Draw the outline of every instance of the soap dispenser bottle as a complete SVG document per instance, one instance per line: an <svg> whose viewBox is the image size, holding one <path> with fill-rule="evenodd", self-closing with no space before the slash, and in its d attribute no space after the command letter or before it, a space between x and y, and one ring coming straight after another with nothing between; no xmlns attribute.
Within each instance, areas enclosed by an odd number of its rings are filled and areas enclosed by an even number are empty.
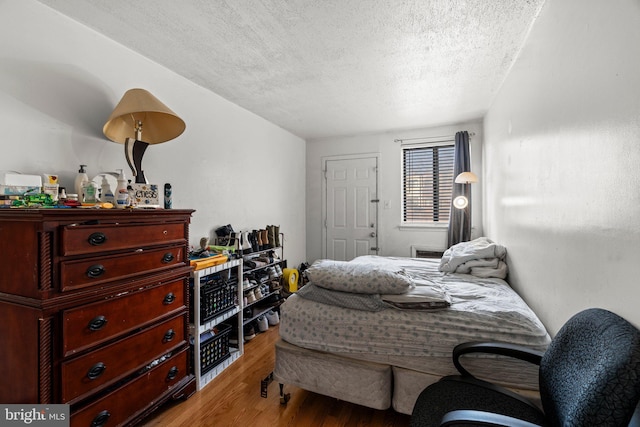
<svg viewBox="0 0 640 427"><path fill-rule="evenodd" d="M115 203L115 199L109 183L106 178L106 175L103 174L102 177L101 189L101 193L100 198L101 202L106 202L114 204Z"/></svg>
<svg viewBox="0 0 640 427"><path fill-rule="evenodd" d="M78 194L79 201L82 202L83 200L83 193L84 187L89 180L85 168L88 166L84 165L80 165L80 168L74 182L74 187L76 194Z"/></svg>
<svg viewBox="0 0 640 427"><path fill-rule="evenodd" d="M129 204L129 194L127 188L127 180L122 169L118 169L119 173L117 180L116 199L116 208L121 209L126 208Z"/></svg>

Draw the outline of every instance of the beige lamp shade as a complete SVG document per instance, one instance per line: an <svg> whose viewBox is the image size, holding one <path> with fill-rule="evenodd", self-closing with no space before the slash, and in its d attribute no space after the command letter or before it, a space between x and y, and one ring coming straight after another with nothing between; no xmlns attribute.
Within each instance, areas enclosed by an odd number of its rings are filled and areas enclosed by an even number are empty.
<svg viewBox="0 0 640 427"><path fill-rule="evenodd" d="M133 140L138 139L149 144L156 144L168 141L177 137L183 133L186 126L183 120L153 95L144 89L137 88L128 90L114 109L103 128L104 135L112 141L124 144L128 137Z"/></svg>
<svg viewBox="0 0 640 427"><path fill-rule="evenodd" d="M470 172L463 172L456 176L456 177L454 181L455 183L460 184L468 184L475 183L479 182L477 177L474 173Z"/></svg>

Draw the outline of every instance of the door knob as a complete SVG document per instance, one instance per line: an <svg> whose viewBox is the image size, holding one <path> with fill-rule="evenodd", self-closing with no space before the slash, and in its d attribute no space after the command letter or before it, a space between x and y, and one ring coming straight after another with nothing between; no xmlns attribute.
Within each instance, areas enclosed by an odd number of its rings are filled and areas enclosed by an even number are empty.
<svg viewBox="0 0 640 427"><path fill-rule="evenodd" d="M371 232L370 235L371 238L375 238L376 237L376 233L375 232Z"/></svg>

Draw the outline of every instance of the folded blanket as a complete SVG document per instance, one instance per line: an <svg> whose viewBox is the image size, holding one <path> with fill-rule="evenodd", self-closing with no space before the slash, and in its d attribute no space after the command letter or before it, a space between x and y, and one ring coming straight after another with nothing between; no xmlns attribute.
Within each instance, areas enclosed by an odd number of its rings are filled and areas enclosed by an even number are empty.
<svg viewBox="0 0 640 427"><path fill-rule="evenodd" d="M504 261L507 252L505 247L495 243L486 237L482 237L472 241L459 243L446 250L443 255L440 263L439 270L446 273L452 273L471 274L480 277L491 277L506 278L507 272L507 266Z"/></svg>
<svg viewBox="0 0 640 427"><path fill-rule="evenodd" d="M397 308L404 309L416 309L420 310L431 309L446 308L451 305L451 299L447 292L442 287L435 285L421 286L419 285L404 294L381 295L381 300Z"/></svg>

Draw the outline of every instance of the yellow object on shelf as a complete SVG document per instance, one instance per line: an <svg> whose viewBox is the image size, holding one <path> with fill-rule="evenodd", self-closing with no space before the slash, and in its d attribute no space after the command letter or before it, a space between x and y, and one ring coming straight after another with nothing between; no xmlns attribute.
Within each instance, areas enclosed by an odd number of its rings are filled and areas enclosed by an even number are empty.
<svg viewBox="0 0 640 427"><path fill-rule="evenodd" d="M210 267L227 262L228 260L228 256L220 254L209 257L198 259L191 259L190 264L195 270L199 270Z"/></svg>
<svg viewBox="0 0 640 427"><path fill-rule="evenodd" d="M298 291L298 283L299 273L297 269L289 268L283 268L283 275L286 285L287 283L288 288L291 293Z"/></svg>

